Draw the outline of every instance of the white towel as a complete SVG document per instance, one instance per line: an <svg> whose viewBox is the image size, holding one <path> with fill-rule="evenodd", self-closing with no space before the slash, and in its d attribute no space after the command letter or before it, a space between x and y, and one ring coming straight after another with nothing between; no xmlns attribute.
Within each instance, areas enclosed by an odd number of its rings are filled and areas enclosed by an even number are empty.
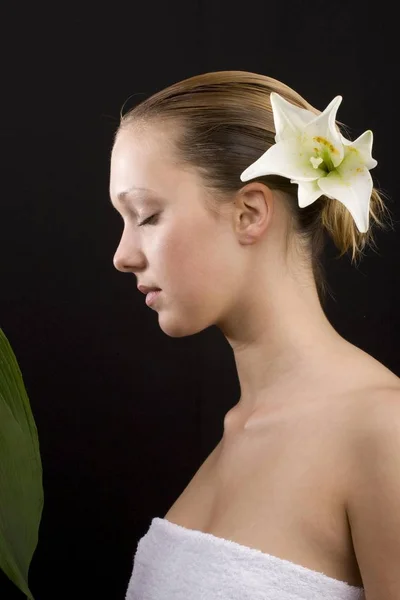
<svg viewBox="0 0 400 600"><path fill-rule="evenodd" d="M139 541L134 558L133 569L126 595L127 600L365 600L364 590L294 563L210 534L186 528L161 518L154 517L148 531Z"/></svg>

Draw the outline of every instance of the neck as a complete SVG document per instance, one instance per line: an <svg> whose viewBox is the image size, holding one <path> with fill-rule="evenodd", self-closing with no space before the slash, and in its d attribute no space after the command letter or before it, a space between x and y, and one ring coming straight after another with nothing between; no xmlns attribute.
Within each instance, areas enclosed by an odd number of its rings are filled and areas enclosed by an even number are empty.
<svg viewBox="0 0 400 600"><path fill-rule="evenodd" d="M329 364L330 358L340 353L347 341L340 336L330 323L321 306L314 280L306 285L299 285L292 279L288 278L277 286L272 286L267 290L259 287L256 293L244 294L220 327L233 350L240 384L241 396L236 408L245 418L275 402L277 395L287 384L298 386L302 379L311 377Z"/></svg>

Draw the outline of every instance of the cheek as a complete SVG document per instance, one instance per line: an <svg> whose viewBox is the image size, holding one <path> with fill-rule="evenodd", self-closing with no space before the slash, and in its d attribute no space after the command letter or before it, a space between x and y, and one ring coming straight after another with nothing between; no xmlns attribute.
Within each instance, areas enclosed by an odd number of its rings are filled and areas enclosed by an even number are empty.
<svg viewBox="0 0 400 600"><path fill-rule="evenodd" d="M191 231L185 227L178 230L172 231L162 240L158 249L161 262L160 266L161 272L165 274L168 281L174 286L182 292L196 293L197 289L202 287L205 278L207 274L206 266L207 262L205 255L203 240L199 236L198 231Z"/></svg>
<svg viewBox="0 0 400 600"><path fill-rule="evenodd" d="M174 288L180 296L189 300L207 296L208 294L215 295L217 289L226 286L231 278L232 262L232 254L230 250L230 241L225 239L222 231L215 231L208 227L203 230L197 226L195 228L181 227L177 230L171 231L160 242L157 253L160 258L160 273L164 275L166 284L171 284L173 294Z"/></svg>

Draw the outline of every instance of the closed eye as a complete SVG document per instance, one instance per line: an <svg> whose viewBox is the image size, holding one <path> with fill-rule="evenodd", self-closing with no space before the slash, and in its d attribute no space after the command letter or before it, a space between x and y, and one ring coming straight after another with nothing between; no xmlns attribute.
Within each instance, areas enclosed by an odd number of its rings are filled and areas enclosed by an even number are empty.
<svg viewBox="0 0 400 600"><path fill-rule="evenodd" d="M155 214L151 216L138 225L140 227L149 224L153 224L155 219L158 217L158 214Z"/></svg>

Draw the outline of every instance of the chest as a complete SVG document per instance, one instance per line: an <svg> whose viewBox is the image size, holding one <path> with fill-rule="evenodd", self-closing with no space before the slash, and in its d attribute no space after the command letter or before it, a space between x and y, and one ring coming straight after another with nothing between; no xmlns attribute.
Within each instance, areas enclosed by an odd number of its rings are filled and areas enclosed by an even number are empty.
<svg viewBox="0 0 400 600"><path fill-rule="evenodd" d="M346 482L349 475L346 470L346 442L343 428L314 419L306 418L302 415L292 415L290 419L277 416L259 426L224 437L210 454L164 517L171 522L212 534L290 561L360 587L362 583L355 556L344 503Z"/></svg>

